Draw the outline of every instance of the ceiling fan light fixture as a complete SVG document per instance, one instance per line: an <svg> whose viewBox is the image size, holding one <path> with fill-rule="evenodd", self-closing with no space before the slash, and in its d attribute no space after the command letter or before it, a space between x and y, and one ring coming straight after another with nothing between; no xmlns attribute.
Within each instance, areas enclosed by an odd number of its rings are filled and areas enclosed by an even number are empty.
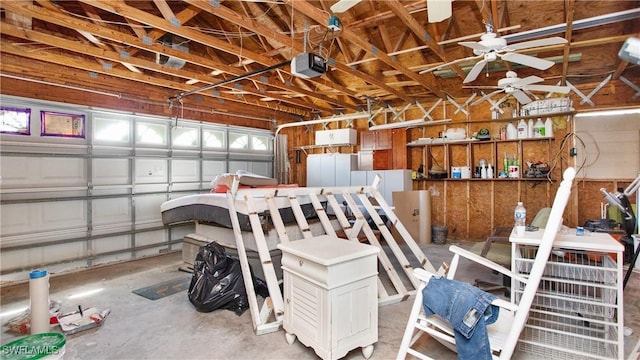
<svg viewBox="0 0 640 360"><path fill-rule="evenodd" d="M339 0L339 1L332 5L330 8L332 12L337 14L339 13L343 13L350 9L354 6L361 2L361 0Z"/></svg>

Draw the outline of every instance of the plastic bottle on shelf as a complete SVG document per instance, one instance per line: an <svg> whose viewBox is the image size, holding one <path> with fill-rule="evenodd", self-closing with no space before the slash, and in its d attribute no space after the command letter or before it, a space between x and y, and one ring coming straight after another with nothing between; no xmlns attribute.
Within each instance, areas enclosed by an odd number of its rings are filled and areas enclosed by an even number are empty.
<svg viewBox="0 0 640 360"><path fill-rule="evenodd" d="M541 137L545 137L545 133L546 133L545 129L545 125L542 121L541 118L538 118L534 126L534 137L539 138Z"/></svg>
<svg viewBox="0 0 640 360"><path fill-rule="evenodd" d="M522 202L518 202L514 212L515 230L516 235L521 236L523 236L525 231L526 225L526 210Z"/></svg>
<svg viewBox="0 0 640 360"><path fill-rule="evenodd" d="M487 177L489 179L493 178L494 177L494 173L493 168L491 164L489 164L486 171Z"/></svg>
<svg viewBox="0 0 640 360"><path fill-rule="evenodd" d="M507 139L511 140L516 139L517 139L518 132L516 127L513 123L509 122L507 126Z"/></svg>
<svg viewBox="0 0 640 360"><path fill-rule="evenodd" d="M553 123L550 117L545 120L544 126L545 124L545 137L553 137Z"/></svg>
<svg viewBox="0 0 640 360"><path fill-rule="evenodd" d="M517 138L520 139L524 139L528 137L528 126L526 122L522 119L521 119L518 124L517 129Z"/></svg>
<svg viewBox="0 0 640 360"><path fill-rule="evenodd" d="M486 179L487 177L487 168L485 166L481 166L481 176L479 176L483 179Z"/></svg>
<svg viewBox="0 0 640 360"><path fill-rule="evenodd" d="M535 128L534 123L532 119L529 119L528 122L528 129L527 127L528 132L526 133L528 133L527 137L530 138L536 137L535 136Z"/></svg>

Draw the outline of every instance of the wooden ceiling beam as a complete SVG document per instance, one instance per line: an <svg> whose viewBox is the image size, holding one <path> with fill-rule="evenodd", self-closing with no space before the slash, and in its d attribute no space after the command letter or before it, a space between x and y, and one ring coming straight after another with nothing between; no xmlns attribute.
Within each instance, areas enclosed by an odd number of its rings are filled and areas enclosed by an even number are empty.
<svg viewBox="0 0 640 360"><path fill-rule="evenodd" d="M5 34L31 41L36 41L42 44L77 52L81 52L110 61L117 61L120 55L116 52L103 49L89 48L75 42L58 38L47 34L39 33L34 31L26 32L17 27L1 22L0 23L0 30ZM171 69L168 67L160 65L150 61L138 59L131 59L131 62L138 67L173 76L180 76L186 79L195 78L205 82L209 82L209 80L195 73L180 69ZM113 69L109 70L103 66L101 71L97 71L88 61L83 63L76 59L73 64L81 64L79 68L83 70L100 72L111 76ZM289 98L273 96L281 101L304 108L314 109L320 107L316 105L312 107L307 102L295 100ZM183 91L186 90L182 85L173 81L169 84L163 80L160 84ZM262 96L262 92L258 90L252 90L253 95L258 97ZM325 111L330 112L332 108L321 108ZM231 89L235 89L232 85L227 87ZM61 61L56 61L56 63L61 63ZM151 78L151 76L146 76L146 78ZM45 60L41 58L37 60ZM227 100L235 100L231 98Z"/></svg>
<svg viewBox="0 0 640 360"><path fill-rule="evenodd" d="M156 6L162 15L164 19L171 22L173 21L177 21L177 19L174 13L165 0L153 0L153 2Z"/></svg>
<svg viewBox="0 0 640 360"><path fill-rule="evenodd" d="M385 53L384 53L367 41L345 27L342 31L342 37L346 40L371 54L387 65L398 70L409 78L418 82L421 86L435 94L439 97L444 96L435 82L435 77L431 74L427 74L432 77L428 80L426 76L419 75L393 59ZM295 7L309 17L318 23L323 24L328 22L328 16L324 13L306 1L296 0L294 5L294 0L283 0L288 4ZM415 101L396 89L390 87L383 82L368 75L362 79L367 82L375 84L408 103ZM361 71L358 76L363 77Z"/></svg>
<svg viewBox="0 0 640 360"><path fill-rule="evenodd" d="M262 54L257 53L239 47L205 34L199 31L182 26L176 26L167 20L154 16L136 8L127 5L123 2L115 2L104 0L77 0L87 4L118 15L135 20L141 23L145 24L199 43L228 53L234 56L241 53L247 57L266 66L272 66L278 64L275 60Z"/></svg>
<svg viewBox="0 0 640 360"><path fill-rule="evenodd" d="M353 21L348 24L349 29L355 29L374 25L378 21L390 19L394 17L394 13L390 10L384 11L377 11L374 15L364 19L358 20ZM427 0L419 0L407 5L405 7L408 12L412 13L427 10Z"/></svg>
<svg viewBox="0 0 640 360"><path fill-rule="evenodd" d="M399 17L408 28L415 34L417 39L422 43L428 46L433 53L444 62L448 63L449 61L441 50L431 34L428 33L404 7L398 0L388 0L387 4L395 15ZM449 67L456 72L462 79L467 75L457 64L453 64ZM441 85L433 83L426 86L431 90L431 88L438 89Z"/></svg>
<svg viewBox="0 0 640 360"><path fill-rule="evenodd" d="M188 3L210 13L226 20L242 26L269 39L272 39L286 46L291 46L292 52L292 58L296 54L304 52L304 47L298 42L293 41L290 37L279 33L260 24L254 20L244 18L239 14L223 6L214 6L206 2L195 0L184 0ZM333 84L327 85L324 81L320 80L309 79L309 81L331 87L335 87L338 90L355 98L356 96L355 92L338 84ZM336 69L353 74L354 70L343 64L336 62L334 66ZM357 73L363 77L368 77L377 84L385 85L378 80L373 78L366 74L359 72ZM349 108L353 108L354 105L350 105ZM296 7L299 5L296 2Z"/></svg>
<svg viewBox="0 0 640 360"><path fill-rule="evenodd" d="M571 44L573 28L574 8L575 4L575 0L565 0L565 16L567 25L565 35L567 42L563 47L563 54L564 60L562 65L561 85L565 87L569 68L569 56L571 48Z"/></svg>
<svg viewBox="0 0 640 360"><path fill-rule="evenodd" d="M242 126L255 126L243 121L236 121L247 116L264 119L274 119L277 111L277 121L297 121L302 116L279 111L274 101L271 108L231 102L222 102L217 98L200 96L182 100L181 108L168 106L167 98L173 94L174 90L156 86L146 86L135 81L99 74L90 74L66 66L32 60L27 61L20 57L5 53L0 68L2 75L0 84L3 94L27 97L37 94L43 100L67 102L72 98L77 104L165 116L175 116L184 108L184 117L204 121L211 121ZM44 78L33 75L39 73L44 65L54 75ZM112 90L117 88L132 89L144 89L143 93L131 93ZM220 119L220 111L225 112L230 118ZM200 114L194 117L189 111L194 109ZM244 117L233 118L237 114ZM133 108L130 104L136 104Z"/></svg>
<svg viewBox="0 0 640 360"><path fill-rule="evenodd" d="M191 91L198 88L184 84L177 83L173 81L150 76L112 68L108 70L97 64L66 55L43 50L32 52L28 51L22 46L18 46L5 40L1 40L2 52L26 58L83 70L89 72L97 73L129 80L134 80L144 84L182 91ZM272 108L274 106L258 99L252 100L245 97L241 99L232 95L226 95L221 93L214 96L211 92L202 93L202 95L236 103L261 107ZM310 112L302 110L298 108L279 106L281 111L304 116L310 116Z"/></svg>
<svg viewBox="0 0 640 360"><path fill-rule="evenodd" d="M20 7L18 3L10 2L4 2L1 7L45 21L51 22L61 26L73 29L81 29L100 37L104 38L130 46L155 53L164 54L213 70L220 70L235 76L239 76L245 74L242 70L229 66L218 61L214 61L210 58L199 56L182 51L173 49L154 42L149 43L134 36L108 29L74 17L60 13L56 13L46 9L32 5L24 5ZM316 92L307 91L293 87L289 84L283 82L275 76L263 77L263 83L283 90L292 91L297 91L303 94L314 97L318 97L322 100L341 107L352 107L352 105L327 97L321 95ZM218 80L215 77L208 79L207 83L214 83ZM179 14L190 15L193 11L184 11Z"/></svg>
<svg viewBox="0 0 640 360"><path fill-rule="evenodd" d="M35 41L39 43L79 53L90 55L104 60L113 61L119 61L121 57L119 53L105 49L89 48L73 41L63 39L50 35L33 31L25 30L0 21L0 31L5 34L31 41ZM166 66L160 65L155 62L141 59L131 58L130 63L138 67L167 75L180 77L184 79L196 79L205 83L211 83L209 78L194 72L181 69L174 69ZM314 109L317 108L330 112L331 108L327 107L311 106L308 103L283 97L273 96L281 101L304 108ZM261 90L250 90L252 94L258 97L262 96ZM176 82L175 88L179 90L184 90L181 86L183 82ZM235 87L229 84L228 88L233 90Z"/></svg>

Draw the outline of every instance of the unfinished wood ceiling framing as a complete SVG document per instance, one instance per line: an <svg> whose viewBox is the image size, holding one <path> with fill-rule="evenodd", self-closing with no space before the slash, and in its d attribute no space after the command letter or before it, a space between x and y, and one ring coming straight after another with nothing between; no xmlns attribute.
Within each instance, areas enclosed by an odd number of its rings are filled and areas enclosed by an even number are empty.
<svg viewBox="0 0 640 360"><path fill-rule="evenodd" d="M587 1L573 0L529 1L502 0L452 1L452 17L437 23L428 23L428 1L362 0L343 13L333 14L330 8L337 1L271 0L182 0L124 1L102 0L58 1L50 0L2 1L1 44L2 59L0 69L4 78L63 85L143 101L164 101L166 106L178 98L182 106L207 107L212 105L229 113L253 116L281 114L283 118L306 118L364 110L372 104L388 104L395 106L417 102L428 103L444 97L467 98L473 93L462 85L496 85L508 70L517 71L519 78L534 75L544 78L546 85L564 84L568 80L575 86L594 87L610 74L615 80L621 76L640 85L640 68L620 59L617 54L626 39L640 35L639 1ZM459 41L479 41L486 24L491 24L499 36L506 38L509 44L557 36L567 40L568 44L529 48L517 52L556 62L549 70L540 70L499 59L488 64L474 82L462 84L466 74L478 60L464 61L425 73L420 72L452 61L474 55L470 48L459 45ZM327 74L309 79L293 76L288 65L280 65L304 52L319 54L327 63ZM330 16L337 16L341 25L339 30L329 30Z"/></svg>

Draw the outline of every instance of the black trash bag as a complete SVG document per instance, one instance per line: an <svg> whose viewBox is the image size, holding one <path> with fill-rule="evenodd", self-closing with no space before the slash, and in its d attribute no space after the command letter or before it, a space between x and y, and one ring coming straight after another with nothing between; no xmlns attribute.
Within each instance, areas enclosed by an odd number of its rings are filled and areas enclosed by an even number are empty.
<svg viewBox="0 0 640 360"><path fill-rule="evenodd" d="M188 298L199 312L209 312L219 309L233 310L238 316L249 308L240 261L230 256L226 255L224 247L215 242L211 242L200 247L194 263L194 270L188 292ZM268 297L268 290L264 281L254 278L254 288L257 294L264 297Z"/></svg>

